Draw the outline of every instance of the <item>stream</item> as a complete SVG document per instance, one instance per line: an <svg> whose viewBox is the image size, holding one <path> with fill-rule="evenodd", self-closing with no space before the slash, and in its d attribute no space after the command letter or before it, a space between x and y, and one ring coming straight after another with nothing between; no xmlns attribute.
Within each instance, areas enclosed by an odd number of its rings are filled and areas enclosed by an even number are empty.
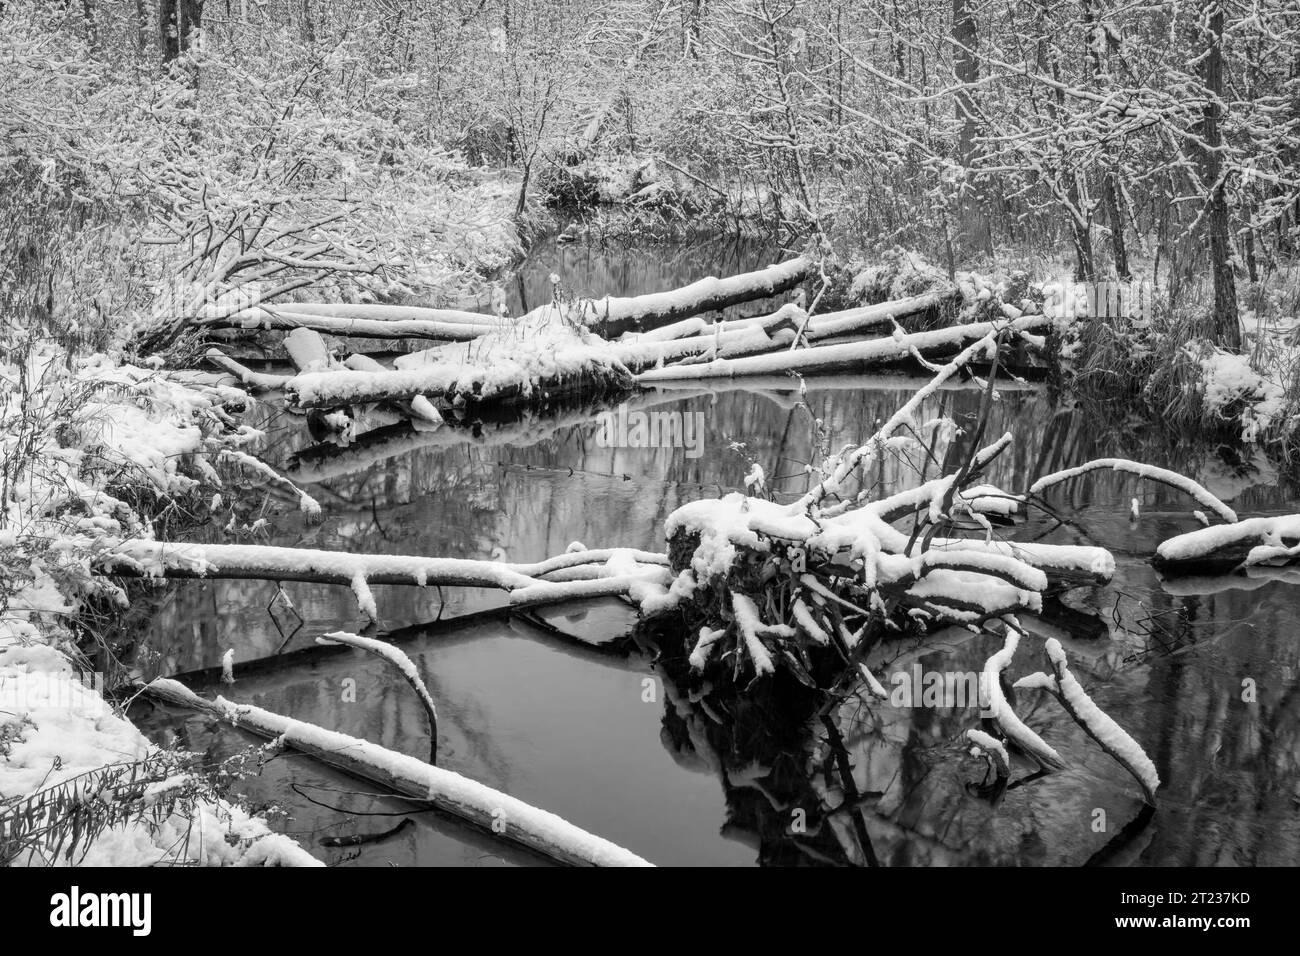
<svg viewBox="0 0 1300 956"><path fill-rule="evenodd" d="M1111 586L1065 593L1059 615L1029 622L1030 635L1062 637L1074 671L1100 706L1146 748L1162 778L1158 811L1140 833L1117 837L1142 806L1137 786L1053 701L1022 697L1017 710L1070 763L1068 770L1012 787L994 801L977 791L984 765L967 754L959 736L978 723L977 707L843 706L838 723L875 858L885 865L998 864L1278 865L1300 859L1300 590L1292 581L1252 578L1161 582L1148 560L1161 539L1198 527L1193 503L1170 488L1104 471L1049 492L1056 518L1035 510L1014 529L1016 539L1106 546L1118 562ZM814 814L811 797L845 800L844 787L827 773L826 735L809 715L719 714L675 688L647 654L623 640L634 618L614 600L511 614L496 591L375 586L383 636L398 642L420 669L439 710L438 764L521 798L664 865L858 864L844 814ZM756 458L776 493L802 492L817 447L816 418L831 449L860 439L925 380L894 374L809 379L806 397L788 380L662 390L631 399L628 407L681 413L701 427L696 447L608 448L591 413L429 433L393 430L389 441L341 450L317 448L301 419L272 404L261 407L268 461L304 478L324 509L324 522L307 525L286 500L272 502L267 530L245 532L238 540L367 552L534 561L562 551L572 542L663 550L663 518L685 502L739 488ZM160 590L148 630L147 675L181 675L201 695L221 694L427 759L429 726L415 694L382 659L349 649L317 647L316 636L365 626L349 588L295 583L183 582ZM282 807L271 823L333 865L534 865L545 861L434 812L419 809L302 756L276 754L234 786L254 807ZM1106 455L1133 457L1192 475L1244 516L1300 511L1300 495L1259 457L1243 462L1226 449L1183 447L1142 423L1072 407L1038 384L1006 382L986 434L1015 433L1016 443L990 468L989 482L1021 491L1038 475ZM577 294L635 295L758 267L779 257L761 245L593 246L540 243L505 286L513 311L550 298L552 272ZM997 644L989 637L953 630L880 648L871 662L883 681L899 670L978 672ZM261 742L241 731L142 702L129 715L151 738L221 758ZM940 390L917 418L973 423L983 395L977 386ZM1012 677L1044 667L1037 640L1022 642ZM892 461L874 476L886 493L910 478ZM220 659L233 648L236 683L220 683Z"/></svg>

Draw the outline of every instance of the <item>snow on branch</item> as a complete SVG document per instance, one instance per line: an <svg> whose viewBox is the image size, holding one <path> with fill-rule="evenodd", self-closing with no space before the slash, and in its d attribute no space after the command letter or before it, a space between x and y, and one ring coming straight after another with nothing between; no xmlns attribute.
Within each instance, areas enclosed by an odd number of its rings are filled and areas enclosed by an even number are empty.
<svg viewBox="0 0 1300 956"><path fill-rule="evenodd" d="M1156 566L1162 570L1194 571L1210 567L1220 570L1238 569L1263 564L1288 562L1296 556L1295 545L1300 542L1300 514L1245 519L1232 524L1207 527L1166 539L1156 549Z"/></svg>
<svg viewBox="0 0 1300 956"><path fill-rule="evenodd" d="M1092 700L1069 670L1067 657L1059 641L1050 637L1044 644L1056 677L1039 672L1017 681L1015 687L1019 689L1045 689L1054 694L1067 712L1099 745L1102 749L1124 767L1141 785L1145 800L1154 807L1156 790L1160 787L1159 775L1153 763L1139 744Z"/></svg>
<svg viewBox="0 0 1300 956"><path fill-rule="evenodd" d="M995 722L1006 738L1038 762L1044 768L1056 770L1063 769L1066 765L1064 759L1036 733L1021 721L1007 701L1001 685L1002 673L1009 667L1019 643L1020 633L1018 622L1012 618L1007 622L1005 642L1003 648L988 658L980 678L981 701L989 718Z"/></svg>
<svg viewBox="0 0 1300 956"><path fill-rule="evenodd" d="M376 654L396 667L418 696L429 719L431 744L429 763L436 765L438 727L436 706L414 662L401 649L390 643L338 630L317 638L317 643L323 645L347 645Z"/></svg>
<svg viewBox="0 0 1300 956"><path fill-rule="evenodd" d="M1133 474L1144 479L1162 483L1182 491L1229 523L1237 521L1236 513L1196 481L1172 471L1120 458L1103 458L1041 477L1030 487L1030 494L1040 494L1049 487L1093 471L1106 469Z"/></svg>
<svg viewBox="0 0 1300 956"><path fill-rule="evenodd" d="M966 736L977 752L985 755L992 761L998 779L1007 779L1010 774L1010 760L1005 747L1002 742L981 730L972 728L966 731Z"/></svg>
<svg viewBox="0 0 1300 956"><path fill-rule="evenodd" d="M805 374L909 360L915 352L924 355L946 354L974 340L982 353L988 348L985 338L1003 328L1026 330L1049 327L1051 319L1039 314L1004 322L979 322L922 332L836 344L817 345L805 348L730 359L725 358L693 365L674 365L641 372L636 379L638 383L647 385L670 380L722 378L797 372ZM946 378L955 373L955 367L942 377ZM971 356L965 356L959 365L964 365Z"/></svg>
<svg viewBox="0 0 1300 956"><path fill-rule="evenodd" d="M454 586L488 587L508 591L513 605L550 603L599 596L629 596L641 601L661 595L671 578L663 555L629 549L608 549L573 552L530 565L481 560L368 554L263 545L178 543L131 539L110 544L97 554L94 569L98 574L174 578L256 579L345 585L353 590L360 609L373 621L379 617L371 585ZM575 567L583 570L571 580L551 580L556 574Z"/></svg>
<svg viewBox="0 0 1300 956"><path fill-rule="evenodd" d="M793 288L814 273L815 265L810 259L799 257L761 270L725 278L707 277L673 291L624 298L607 296L601 299L580 301L574 308L568 310L574 319L609 340L632 331L647 331L668 323L750 301L774 296Z"/></svg>
<svg viewBox="0 0 1300 956"><path fill-rule="evenodd" d="M341 369L297 375L285 385L289 401L298 408L313 408L407 399L420 395L453 403L521 400L582 390L615 390L629 388L632 378L604 341L561 319L533 319L480 337L471 342L457 343L401 357L396 370L368 371Z"/></svg>

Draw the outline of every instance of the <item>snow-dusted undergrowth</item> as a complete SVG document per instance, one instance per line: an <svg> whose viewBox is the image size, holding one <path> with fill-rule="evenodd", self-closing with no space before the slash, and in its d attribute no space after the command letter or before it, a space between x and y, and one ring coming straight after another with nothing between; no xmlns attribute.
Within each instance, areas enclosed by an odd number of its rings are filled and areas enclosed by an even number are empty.
<svg viewBox="0 0 1300 956"><path fill-rule="evenodd" d="M0 862L31 864L309 864L316 862L295 844L221 798L202 774L189 774L185 756L159 751L103 699L103 683L84 672L77 646L85 637L79 618L89 601L125 607L126 593L91 570L99 552L122 535L150 539L156 515L223 480L213 462L255 438L254 431L235 425L225 410L227 403L245 401L243 394L220 386L183 383L160 371L119 364L102 355L80 360L49 344L11 353L0 369L0 457L3 461L3 509L0 513L0 820Z"/></svg>

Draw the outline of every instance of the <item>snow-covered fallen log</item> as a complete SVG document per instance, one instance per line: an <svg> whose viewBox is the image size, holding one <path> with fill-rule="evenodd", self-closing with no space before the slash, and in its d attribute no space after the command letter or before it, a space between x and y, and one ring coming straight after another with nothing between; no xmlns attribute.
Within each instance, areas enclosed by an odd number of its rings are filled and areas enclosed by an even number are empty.
<svg viewBox="0 0 1300 956"><path fill-rule="evenodd" d="M323 303L293 302L275 306L262 306L250 313L254 319L266 311L292 312L293 314L373 321L417 321L479 326L490 329L499 326L502 320L499 316L464 310L435 308L416 306L360 303Z"/></svg>
<svg viewBox="0 0 1300 956"><path fill-rule="evenodd" d="M1058 640L1051 638L1045 642L1045 648L1055 676L1039 672L1020 679L1014 686L1019 689L1044 689L1053 694L1067 712L1101 747L1108 754L1125 768L1141 785L1145 800L1154 807L1156 791L1161 784L1156 768L1141 746L1121 727L1094 703L1070 671L1066 654Z"/></svg>
<svg viewBox="0 0 1300 956"><path fill-rule="evenodd" d="M888 391L913 392L929 383L930 377L903 372L884 372L876 374L827 374L804 380L795 371L784 373L750 376L737 380L712 380L703 385L693 381L665 380L648 386L667 397L676 391L686 396L703 391L714 393L737 391L761 395L788 408L803 403L802 390L813 392L844 391ZM1044 383L1019 379L1000 379L996 386L1000 393L1038 392L1044 388ZM937 391L979 391L986 386L982 380L968 379L949 379L936 386Z"/></svg>
<svg viewBox="0 0 1300 956"><path fill-rule="evenodd" d="M611 352L608 344L586 330L560 319L541 318L489 333L471 342L459 343L402 357L398 368L391 371L337 370L299 374L285 388L291 403L302 409L410 399L419 394L452 404L540 400L575 394L611 392L631 388L631 375Z"/></svg>
<svg viewBox="0 0 1300 956"><path fill-rule="evenodd" d="M772 297L795 287L813 273L815 266L810 259L799 257L761 270L725 278L707 277L673 291L630 297L607 297L561 306L566 315L607 339L614 339L628 332L648 331L679 320L751 301ZM541 311L552 310L552 306L543 306Z"/></svg>
<svg viewBox="0 0 1300 956"><path fill-rule="evenodd" d="M647 336L629 335L610 345L612 353L622 364L632 371L699 356L731 358L773 350L792 343L798 328L806 317L802 309L793 304L787 304L772 314L754 319L718 323L703 328L698 334L668 339L654 339Z"/></svg>
<svg viewBox="0 0 1300 956"><path fill-rule="evenodd" d="M1028 331L1050 327L1051 319L1038 314L1002 322L980 322L927 331L838 344L815 346L732 359L725 358L693 365L676 365L647 370L636 376L637 384L647 385L678 379L730 378L753 375L770 375L792 372L808 374L906 361L918 354L927 358L954 354L967 345L1003 328L1015 331Z"/></svg>
<svg viewBox="0 0 1300 956"><path fill-rule="evenodd" d="M788 303L770 315L707 324L698 319L691 319L667 329L661 329L641 335L629 333L612 345L614 352L629 369L636 371L689 359L732 359L790 348L795 341L812 342L859 334L889 327L895 322L937 307L942 298L937 295L923 295L893 302L810 317L797 305Z"/></svg>
<svg viewBox="0 0 1300 956"><path fill-rule="evenodd" d="M1158 546L1153 563L1162 573L1191 574L1210 574L1244 570L1255 566L1287 564L1300 559L1300 514L1242 519L1234 523L1203 528L1167 539Z"/></svg>
<svg viewBox="0 0 1300 956"><path fill-rule="evenodd" d="M351 587L361 610L374 621L379 617L370 584L472 586L497 588L510 591L536 582L499 562L392 555L373 555L300 548L234 544L189 544L134 540L124 541L98 555L94 570L104 574L167 578L248 579L336 584Z"/></svg>
<svg viewBox="0 0 1300 956"><path fill-rule="evenodd" d="M525 565L482 560L370 554L258 545L177 543L127 539L98 552L93 570L104 575L193 579L246 579L334 584L352 588L360 610L372 620L378 620L378 610L370 585L463 586L494 588L510 592L512 605L551 603L599 596L628 594L665 576L665 555L629 549L605 549L577 551ZM569 575L570 580L550 580L551 575L576 568L588 568L587 575Z"/></svg>
<svg viewBox="0 0 1300 956"><path fill-rule="evenodd" d="M362 318L303 313L295 310L277 308L264 310L259 315L236 319L225 319L211 323L209 327L216 329L234 329L251 332L305 329L334 336L360 338L424 339L438 341L469 341L484 335L502 324L498 319L494 325L454 321L407 318Z"/></svg>
<svg viewBox="0 0 1300 956"><path fill-rule="evenodd" d="M1055 485L1097 470L1109 470L1132 474L1144 479L1164 484L1182 491L1227 522L1237 522L1236 513L1201 485L1193 480L1173 471L1125 459L1103 458L1041 477L1030 488L1030 494L1038 494Z"/></svg>
<svg viewBox="0 0 1300 956"><path fill-rule="evenodd" d="M312 724L278 715L254 706L235 704L221 697L209 702L175 681L160 678L147 685L147 694L169 704L194 709L313 757L356 776L379 783L397 793L424 801L473 825L565 864L589 866L651 866L641 857L552 814L461 775L355 737L333 732Z"/></svg>
<svg viewBox="0 0 1300 956"><path fill-rule="evenodd" d="M336 366L328 347L320 333L308 328L300 327L292 330L284 337L283 345L290 361L298 372L324 370Z"/></svg>
<svg viewBox="0 0 1300 956"><path fill-rule="evenodd" d="M278 391L284 388L293 376L258 372L247 367L214 347L205 352L205 359L210 363L230 373L243 385L253 391Z"/></svg>

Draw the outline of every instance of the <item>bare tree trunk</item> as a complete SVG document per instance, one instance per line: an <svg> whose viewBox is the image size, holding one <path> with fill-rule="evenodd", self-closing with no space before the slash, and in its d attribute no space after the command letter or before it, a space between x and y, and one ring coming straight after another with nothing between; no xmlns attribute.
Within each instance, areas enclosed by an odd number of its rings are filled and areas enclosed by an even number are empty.
<svg viewBox="0 0 1300 956"><path fill-rule="evenodd" d="M1076 279L1082 281L1092 281L1095 276L1088 209L1080 183L1080 176L1072 166L1068 171L1068 184L1065 189L1064 203L1069 220L1072 240L1076 255ZM1054 53L1050 53L1046 32L1048 5L1042 1L1039 8L1039 36L1036 53L1038 69L1049 74L1059 83L1061 78L1059 63ZM1046 107L1053 126L1059 126L1060 119L1064 112L1064 94L1058 86L1047 98ZM1062 151L1061 160L1063 167L1071 161ZM1060 202L1059 187L1054 186L1058 196Z"/></svg>
<svg viewBox="0 0 1300 956"><path fill-rule="evenodd" d="M1127 280L1130 276L1121 206L1118 199L1117 176L1116 170L1113 165L1102 174L1102 199L1110 229L1112 253L1117 276L1122 280ZM1083 0L1082 8L1091 77L1095 85L1102 88L1109 73L1109 43L1105 29L1097 18L1090 0Z"/></svg>
<svg viewBox="0 0 1300 956"><path fill-rule="evenodd" d="M689 58L698 60L700 56L700 38L703 0L685 0L682 7L682 14L684 22L684 52Z"/></svg>
<svg viewBox="0 0 1300 956"><path fill-rule="evenodd" d="M531 160L523 164L522 176L515 211L515 217L521 216L524 211L526 204L527 191L530 183L531 169Z"/></svg>
<svg viewBox="0 0 1300 956"><path fill-rule="evenodd" d="M93 0L82 0L83 21L85 26L87 42L92 52L99 52L99 39Z"/></svg>
<svg viewBox="0 0 1300 956"><path fill-rule="evenodd" d="M1219 0L1205 0L1201 9L1206 36L1206 53L1201 62L1200 70L1207 97L1200 126L1200 175L1207 194L1206 234L1214 294L1212 321L1216 343L1227 348L1239 349L1242 345L1234 276L1231 259L1232 250L1228 203L1221 151L1222 135L1220 123L1222 118L1223 64L1222 44L1225 21L1224 10Z"/></svg>
<svg viewBox="0 0 1300 956"><path fill-rule="evenodd" d="M148 25L148 14L145 0L135 0L136 38L137 53L143 57L147 47Z"/></svg>
<svg viewBox="0 0 1300 956"><path fill-rule="evenodd" d="M968 186L964 188L960 209L959 229L966 234L968 248L980 248L991 252L991 238L982 187L974 185L973 170L978 158L975 139L978 130L975 106L972 93L979 79L977 24L974 17L974 0L953 0L952 38L955 42L954 67L957 80L961 85L957 92L955 104L956 117L960 124L958 158L967 174Z"/></svg>
<svg viewBox="0 0 1300 956"><path fill-rule="evenodd" d="M160 0L159 7L161 45L164 63L173 61L189 49L193 32L201 28L203 5L203 0Z"/></svg>
<svg viewBox="0 0 1300 956"><path fill-rule="evenodd" d="M1124 232L1124 222L1116 184L1116 174L1112 170L1107 172L1103 188L1104 192L1103 198L1110 227L1112 251L1117 277L1125 282L1131 277Z"/></svg>

